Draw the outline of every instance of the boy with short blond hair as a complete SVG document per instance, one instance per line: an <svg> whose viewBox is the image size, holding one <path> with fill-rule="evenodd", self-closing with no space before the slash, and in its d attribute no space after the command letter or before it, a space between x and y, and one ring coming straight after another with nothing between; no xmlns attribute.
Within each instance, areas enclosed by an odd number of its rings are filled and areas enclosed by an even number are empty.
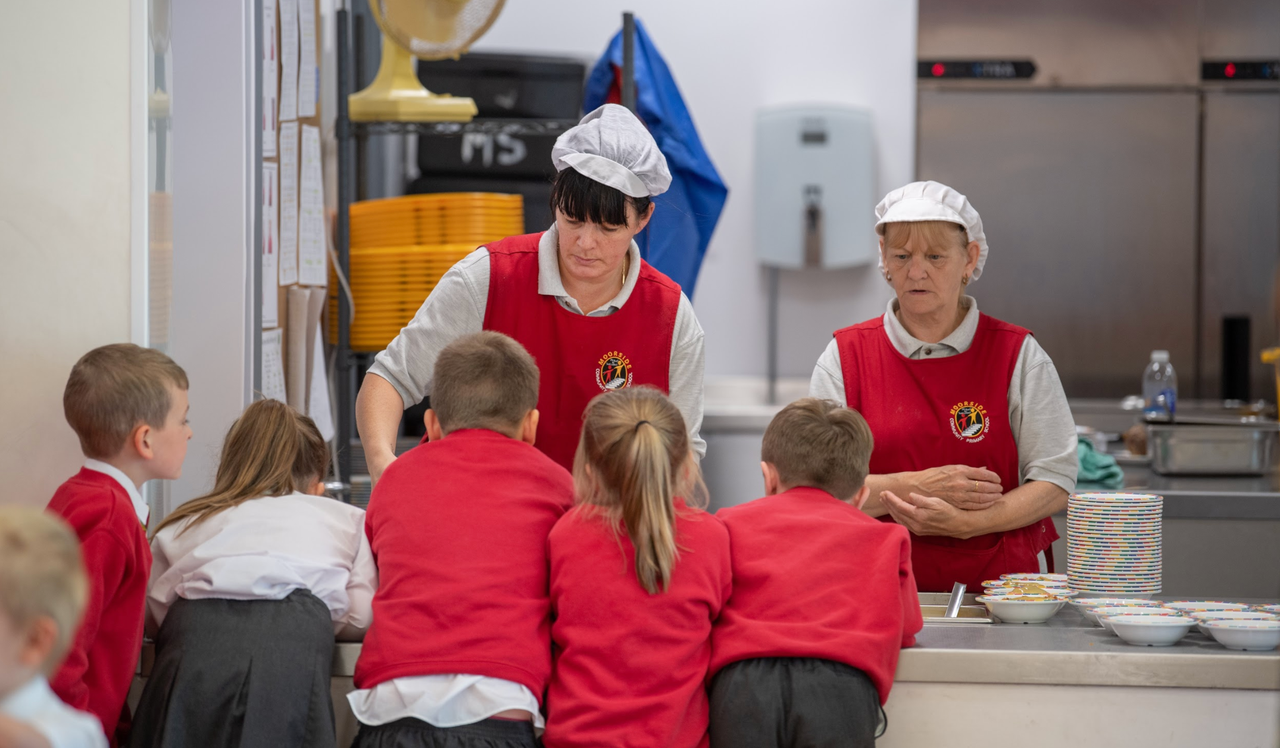
<svg viewBox="0 0 1280 748"><path fill-rule="evenodd" d="M117 742L129 724L125 702L141 646L146 587L152 561L145 530L150 515L139 489L151 479L178 479L191 431L186 421L188 380L184 370L161 352L126 343L99 347L84 355L72 369L64 394L65 417L78 436L86 459L83 469L57 489L47 509L65 520L78 535L89 576L89 599L83 623L68 656L52 682L53 689L67 704L97 716L107 737Z"/></svg>
<svg viewBox="0 0 1280 748"><path fill-rule="evenodd" d="M60 748L104 748L107 744L97 720L64 704L50 689L46 679L67 651L86 603L87 581L76 537L61 521L36 509L17 506L0 506L0 619L0 745L33 746Z"/></svg>
<svg viewBox="0 0 1280 748"><path fill-rule="evenodd" d="M539 369L522 345L500 333L482 332L460 338L443 349L435 365L431 405L425 419L429 441L398 457L386 470L372 492L364 526L379 568L379 588L373 599L373 619L354 673L357 690L347 697L362 726L354 746L533 748L542 723L541 704L551 672L548 534L573 503L573 483L569 472L534 447L538 418Z"/></svg>
<svg viewBox="0 0 1280 748"><path fill-rule="evenodd" d="M766 497L716 513L730 531L734 589L712 631L710 746L714 747L797 746L873 747L901 648L911 646L923 623L910 562L910 540L905 528L873 519L860 510L870 493L865 483L874 439L862 415L828 400L805 398L785 407L768 426L761 447Z"/></svg>

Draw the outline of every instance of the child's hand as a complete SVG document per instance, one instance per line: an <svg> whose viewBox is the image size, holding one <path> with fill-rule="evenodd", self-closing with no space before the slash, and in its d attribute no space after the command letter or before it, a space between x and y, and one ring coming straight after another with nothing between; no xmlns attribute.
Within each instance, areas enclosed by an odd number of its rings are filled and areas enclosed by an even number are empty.
<svg viewBox="0 0 1280 748"><path fill-rule="evenodd" d="M0 748L52 748L50 742L40 733L24 722L21 722L6 715L0 714Z"/></svg>

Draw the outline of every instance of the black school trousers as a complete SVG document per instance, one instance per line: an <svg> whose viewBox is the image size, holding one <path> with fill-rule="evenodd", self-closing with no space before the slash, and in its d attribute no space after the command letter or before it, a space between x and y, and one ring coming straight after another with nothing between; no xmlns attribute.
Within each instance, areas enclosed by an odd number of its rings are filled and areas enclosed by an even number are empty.
<svg viewBox="0 0 1280 748"><path fill-rule="evenodd" d="M380 726L362 725L351 748L540 748L541 743L536 737L532 722L488 719L472 724L448 728L439 728L419 719L405 718Z"/></svg>
<svg viewBox="0 0 1280 748"><path fill-rule="evenodd" d="M877 736L883 733L883 716L876 687L863 671L835 661L812 658L760 658L735 662L718 672L712 682L710 693L710 742L712 748L873 748Z"/></svg>

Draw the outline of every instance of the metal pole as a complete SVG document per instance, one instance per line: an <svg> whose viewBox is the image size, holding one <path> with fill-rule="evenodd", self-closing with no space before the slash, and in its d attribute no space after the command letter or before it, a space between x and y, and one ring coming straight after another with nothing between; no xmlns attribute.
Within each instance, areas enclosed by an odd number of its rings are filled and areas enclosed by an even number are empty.
<svg viewBox="0 0 1280 748"><path fill-rule="evenodd" d="M771 405L777 404L778 356L779 283L780 273L779 267L768 267L768 312L767 353L768 357L767 368L768 383L767 402Z"/></svg>
<svg viewBox="0 0 1280 748"><path fill-rule="evenodd" d="M339 267L344 275L349 278L349 210L354 173L351 125L348 115L348 96L351 90L348 10L342 9L336 13L337 52L337 102L336 135L338 154L337 225L336 247ZM345 291L338 289L338 336L335 365L337 381L337 445L339 480L349 486L351 482L351 444L354 433L354 382L350 351L350 303ZM349 490L344 498L349 502L352 496Z"/></svg>
<svg viewBox="0 0 1280 748"><path fill-rule="evenodd" d="M634 67L634 39L635 33L634 14L630 12L623 12L623 57L621 91L621 103L633 113L637 113Z"/></svg>

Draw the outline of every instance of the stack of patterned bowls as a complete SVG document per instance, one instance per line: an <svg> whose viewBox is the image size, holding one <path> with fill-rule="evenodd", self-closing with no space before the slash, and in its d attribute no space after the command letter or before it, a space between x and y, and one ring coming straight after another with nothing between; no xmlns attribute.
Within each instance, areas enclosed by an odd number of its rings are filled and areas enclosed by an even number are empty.
<svg viewBox="0 0 1280 748"><path fill-rule="evenodd" d="M1161 590L1162 566L1162 497L1150 494L1113 492L1075 494L1069 497L1068 514L1068 573L1072 588L1087 596L1148 596Z"/></svg>

